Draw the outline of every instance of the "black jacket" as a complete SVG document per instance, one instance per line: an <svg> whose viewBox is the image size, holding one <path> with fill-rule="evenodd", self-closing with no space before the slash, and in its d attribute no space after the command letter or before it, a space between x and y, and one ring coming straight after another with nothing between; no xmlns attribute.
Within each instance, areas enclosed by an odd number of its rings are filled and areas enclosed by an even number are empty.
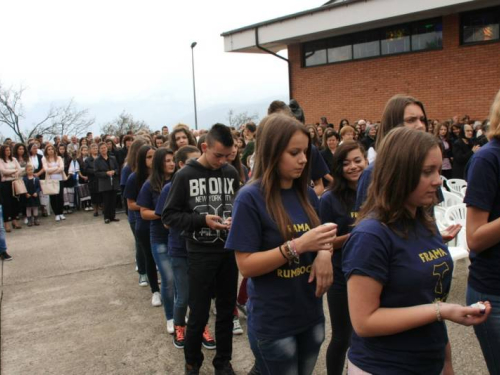
<svg viewBox="0 0 500 375"><path fill-rule="evenodd" d="M187 250L193 252L224 252L224 245L228 234L226 230L212 230L206 224L206 215L210 214L219 216L224 220L231 217L234 199L240 185L238 172L232 165L228 164L217 170L208 169L195 160L190 160L184 168L177 172L174 176L161 218L163 223L180 231L187 241Z"/></svg>
<svg viewBox="0 0 500 375"><path fill-rule="evenodd" d="M458 139L453 145L453 161L452 174L453 178L465 179L465 167L470 159L474 154L472 150L474 143L471 139L467 145L462 139Z"/></svg>
<svg viewBox="0 0 500 375"><path fill-rule="evenodd" d="M109 156L107 161L100 155L95 159L94 166L94 172L97 179L98 191L101 192L113 190L119 190L119 177L118 173L119 169L118 164L116 160L113 156ZM109 177L106 172L111 170L115 170L115 175Z"/></svg>

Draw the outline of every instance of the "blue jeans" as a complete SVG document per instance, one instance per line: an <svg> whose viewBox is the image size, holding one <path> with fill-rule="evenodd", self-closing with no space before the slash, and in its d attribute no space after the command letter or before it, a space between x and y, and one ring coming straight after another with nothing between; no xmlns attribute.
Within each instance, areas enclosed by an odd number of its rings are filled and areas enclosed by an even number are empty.
<svg viewBox="0 0 500 375"><path fill-rule="evenodd" d="M500 375L500 295L485 294L477 292L468 284L466 299L468 306L479 301L490 301L492 308L492 310L487 320L482 324L474 326L474 331L479 342L490 374L493 375Z"/></svg>
<svg viewBox="0 0 500 375"><path fill-rule="evenodd" d="M176 296L174 307L174 325L185 326L185 318L187 313L189 293L188 264L187 257L171 257L170 260L173 272Z"/></svg>
<svg viewBox="0 0 500 375"><path fill-rule="evenodd" d="M167 244L163 243L151 243L151 250L161 278L161 283L160 292L162 297L164 309L167 321L173 319L174 299L174 276L167 249Z"/></svg>
<svg viewBox="0 0 500 375"><path fill-rule="evenodd" d="M3 216L3 208L1 204L0 206L0 254L5 252L7 251L6 238L6 233L4 225Z"/></svg>
<svg viewBox="0 0 500 375"><path fill-rule="evenodd" d="M138 269L138 273L142 275L147 273L146 272L145 265L144 253L139 244L137 238L135 231L135 222L129 222L130 227L134 237L136 256L136 264Z"/></svg>
<svg viewBox="0 0 500 375"><path fill-rule="evenodd" d="M325 337L325 327L324 323L320 323L296 335L274 340L268 339L258 339L249 329L248 334L250 345L256 359L259 370L262 375L309 375L313 374L319 352Z"/></svg>

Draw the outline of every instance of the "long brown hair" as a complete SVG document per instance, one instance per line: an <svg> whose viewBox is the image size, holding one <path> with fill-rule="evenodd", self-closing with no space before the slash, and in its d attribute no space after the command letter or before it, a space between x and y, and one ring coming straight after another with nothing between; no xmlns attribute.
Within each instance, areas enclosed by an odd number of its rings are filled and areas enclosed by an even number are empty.
<svg viewBox="0 0 500 375"><path fill-rule="evenodd" d="M311 227L316 227L321 223L309 199L308 194L311 148L311 142L309 134L301 122L287 115L278 113L266 117L262 120L258 128L258 140L256 144L255 163L252 180L260 182L268 213L276 223L281 235L286 240L290 240L294 234L287 229L292 227L292 222L283 205L281 197L281 188L279 170L280 158L285 151L292 136L297 132L302 132L308 138L307 162L301 176L293 181L293 188L297 193L301 205L309 219Z"/></svg>
<svg viewBox="0 0 500 375"><path fill-rule="evenodd" d="M424 115L426 125L427 123L427 116L423 104L413 97L405 95L397 94L390 99L385 106L380 125L377 131L377 135L374 146L375 150L378 150L385 136L394 128L399 126L403 126L404 122L404 112L406 107L411 104L414 104L420 107Z"/></svg>
<svg viewBox="0 0 500 375"><path fill-rule="evenodd" d="M136 137L129 149L127 154L126 163L130 168L132 172L135 172L137 168L137 154L140 148L147 143L146 139L142 137Z"/></svg>
<svg viewBox="0 0 500 375"><path fill-rule="evenodd" d="M378 220L402 237L406 238L409 232L414 226L415 219L419 221L434 234L436 232L435 221L430 214L429 207L418 207L416 215L414 219L405 206L406 201L411 193L416 189L419 183L424 162L429 151L435 147L439 147L439 142L436 137L428 133L415 130L404 127L400 127L392 130L383 140L378 151L373 172L373 178L368 190L368 196L357 218L356 225L366 218L374 218Z"/></svg>

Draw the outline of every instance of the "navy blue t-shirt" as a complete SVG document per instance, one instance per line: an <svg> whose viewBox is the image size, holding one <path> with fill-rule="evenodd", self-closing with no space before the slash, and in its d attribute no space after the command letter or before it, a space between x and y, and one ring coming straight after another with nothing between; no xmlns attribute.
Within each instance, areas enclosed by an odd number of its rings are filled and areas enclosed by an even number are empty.
<svg viewBox="0 0 500 375"><path fill-rule="evenodd" d="M154 211L160 194L152 190L151 185L149 180L147 180L142 187L140 191L136 202L138 206L146 208ZM168 239L168 234L169 230L164 227L162 223L160 218L149 221L150 229L150 235L151 243L158 244L167 243ZM144 220L147 224L148 221Z"/></svg>
<svg viewBox="0 0 500 375"><path fill-rule="evenodd" d="M142 219L140 215L140 211L128 210L128 219L130 223L135 223L135 227L136 233L139 232L143 234L149 233L149 222ZM137 199L139 195L140 189L137 185L137 176L134 171L129 177L125 186L124 198L134 200L137 204Z"/></svg>
<svg viewBox="0 0 500 375"><path fill-rule="evenodd" d="M121 171L120 180L120 185L122 188L123 189L126 185L128 178L132 172L131 167L130 169L129 165L125 165L122 169Z"/></svg>
<svg viewBox="0 0 500 375"><path fill-rule="evenodd" d="M184 239L181 234L183 232L178 230L171 226L168 231L168 255L172 257L187 257L187 252L186 243L185 239ZM170 189L171 183L169 182L164 186L156 204L155 210L155 214L161 217Z"/></svg>
<svg viewBox="0 0 500 375"><path fill-rule="evenodd" d="M357 212L354 212L354 204L345 208L332 191L327 191L321 198L319 203L321 223L333 223L337 224L337 236L342 236L351 232L355 221ZM342 249L335 249L332 259L334 271L334 281L332 286L333 288L345 290L346 288L346 281L342 269Z"/></svg>
<svg viewBox="0 0 500 375"><path fill-rule="evenodd" d="M372 175L375 163L371 163L362 173L358 181L357 190L356 202L354 207L354 211L359 212L361 207L367 198L368 188L372 180Z"/></svg>
<svg viewBox="0 0 500 375"><path fill-rule="evenodd" d="M313 145L311 148L311 180L315 181L319 179L324 177L325 175L330 173L329 168L321 155L318 149Z"/></svg>
<svg viewBox="0 0 500 375"><path fill-rule="evenodd" d="M299 264L286 264L271 272L261 276L249 278L247 288L249 299L247 303L248 317L248 329L260 339L277 339L297 334L304 331L317 324L324 321L322 299L315 296L316 282L308 283L312 264L317 253L308 252L301 255ZM268 213L259 183L253 183L242 188L239 192L234 203L232 225L229 235L226 241L226 248L241 252L258 252L273 249L283 244L284 240L280 233L276 224L271 218ZM310 229L309 220L299 201L296 191L293 189L281 190L282 202L293 223L294 238L297 238ZM317 210L318 201L313 190L309 189L310 201Z"/></svg>
<svg viewBox="0 0 500 375"><path fill-rule="evenodd" d="M380 308L409 307L441 301L446 301L450 289L453 267L453 262L448 250L439 233L433 235L418 221L414 230L410 232L407 239L403 239L385 225L374 219L365 219L355 227L343 249L343 268L347 281L353 273L368 276L383 284L383 289L380 298ZM444 366L445 350L448 340L445 322L436 322L389 336L369 337L361 338L353 331L349 359L357 366L368 373L379 374L440 374Z"/></svg>
<svg viewBox="0 0 500 375"><path fill-rule="evenodd" d="M467 206L471 206L481 210L489 212L488 222L494 221L500 217L500 140L493 139L475 153L470 162L467 177L468 184L464 201ZM470 258L471 264L469 268L469 277L468 281L472 288L478 292L487 294L500 295L500 242L480 253L470 252Z"/></svg>

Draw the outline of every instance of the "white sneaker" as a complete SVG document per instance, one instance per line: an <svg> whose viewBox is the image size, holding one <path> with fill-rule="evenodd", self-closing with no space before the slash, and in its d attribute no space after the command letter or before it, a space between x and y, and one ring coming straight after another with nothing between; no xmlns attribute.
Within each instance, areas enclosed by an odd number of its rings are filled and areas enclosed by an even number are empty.
<svg viewBox="0 0 500 375"><path fill-rule="evenodd" d="M174 320L172 319L168 320L167 321L167 331L169 334L173 334L174 332Z"/></svg>
<svg viewBox="0 0 500 375"><path fill-rule="evenodd" d="M162 306L162 302L160 293L158 292L154 292L152 296L152 306L157 307Z"/></svg>
<svg viewBox="0 0 500 375"><path fill-rule="evenodd" d="M64 215L60 215L60 219L63 220L67 219L66 218Z"/></svg>
<svg viewBox="0 0 500 375"><path fill-rule="evenodd" d="M57 222L61 220L60 215L56 215L55 217L55 221Z"/></svg>
<svg viewBox="0 0 500 375"><path fill-rule="evenodd" d="M236 316L234 316L233 321L233 335L239 335L243 334L243 330L240 323L239 318Z"/></svg>
<svg viewBox="0 0 500 375"><path fill-rule="evenodd" d="M28 219L27 216L24 220L24 224L28 224Z"/></svg>

